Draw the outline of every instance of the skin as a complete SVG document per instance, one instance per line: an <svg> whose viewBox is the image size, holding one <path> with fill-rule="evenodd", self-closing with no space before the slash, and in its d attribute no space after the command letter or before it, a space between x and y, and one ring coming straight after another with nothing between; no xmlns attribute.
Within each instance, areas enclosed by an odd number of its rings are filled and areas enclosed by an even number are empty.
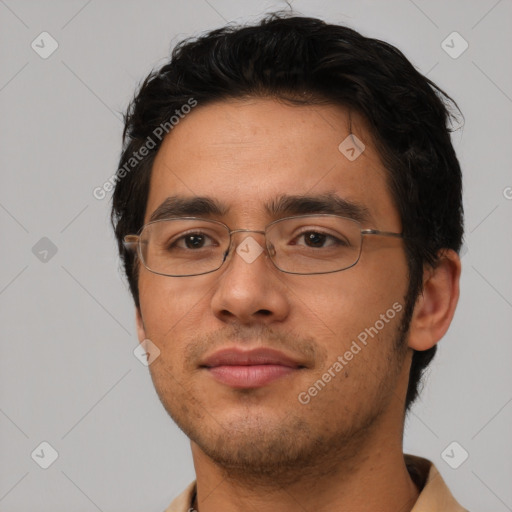
<svg viewBox="0 0 512 512"><path fill-rule="evenodd" d="M139 274L140 308L136 312L139 341L149 338L162 352L150 366L151 376L164 407L190 439L197 480L198 500L194 507L202 512L258 511L411 510L419 492L406 470L402 450L405 399L412 349L426 350L439 341L451 323L459 293L460 262L454 251L444 251L437 269L425 269L423 294L417 300L408 335L399 350L401 311L305 406L296 397L319 379L365 328L372 326L396 301L403 306L408 286L407 267L402 240L368 235L364 240L362 255L356 266L341 272L311 276L286 275L273 267L266 252L249 265L233 251L222 268L208 275L180 278L159 276L142 267ZM401 232L401 221L386 184L386 172L362 119L337 106L291 106L272 99L253 98L199 105L173 129L158 152L153 169L145 221L169 195L212 196L231 208L225 216L212 216L233 228L261 230L273 220L263 210L263 203L282 194L318 194L330 192L368 207L372 220L362 227ZM300 360L305 368L257 389L235 389L213 379L200 365L203 358L220 348L235 345L245 348L272 347ZM338 150L338 145L352 131L367 147L360 157L351 162ZM263 246L262 234L234 234L237 244L250 235Z"/></svg>

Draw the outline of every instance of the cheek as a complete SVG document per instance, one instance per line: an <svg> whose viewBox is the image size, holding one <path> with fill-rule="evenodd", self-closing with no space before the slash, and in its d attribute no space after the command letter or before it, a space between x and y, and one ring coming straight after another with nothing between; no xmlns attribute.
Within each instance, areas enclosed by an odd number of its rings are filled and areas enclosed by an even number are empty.
<svg viewBox="0 0 512 512"><path fill-rule="evenodd" d="M208 291L208 287L201 282L200 276L196 277L192 280L189 278L181 278L162 276L147 272L139 278L139 292L141 307L145 313L144 317L149 319L150 317L164 318L168 318L167 324L173 318L179 318L193 311L195 305L205 296Z"/></svg>
<svg viewBox="0 0 512 512"><path fill-rule="evenodd" d="M209 289L194 282L150 274L141 276L139 280L139 292L140 304L147 338L151 339L158 346L161 351L166 352L172 347L174 352L179 350L180 338L179 333L184 328L194 330L194 326L198 327L204 314L201 310L204 306L204 300Z"/></svg>
<svg viewBox="0 0 512 512"><path fill-rule="evenodd" d="M373 324L391 308L390 317L398 309L405 308L404 300L408 285L405 261L396 261L387 265L375 257L376 261L368 262L361 261L355 266L343 272L316 276L311 280L301 277L289 282L290 288L293 292L296 314L294 315L295 321L310 328L317 326L323 331L337 338L344 339L355 336L363 329Z"/></svg>
<svg viewBox="0 0 512 512"><path fill-rule="evenodd" d="M368 321L376 320L397 302L403 306L408 287L408 269L404 251L398 245L396 241L381 237L371 240L367 240L366 248L363 244L363 249L359 263L351 269L352 273L349 277L351 281L354 306L363 312Z"/></svg>

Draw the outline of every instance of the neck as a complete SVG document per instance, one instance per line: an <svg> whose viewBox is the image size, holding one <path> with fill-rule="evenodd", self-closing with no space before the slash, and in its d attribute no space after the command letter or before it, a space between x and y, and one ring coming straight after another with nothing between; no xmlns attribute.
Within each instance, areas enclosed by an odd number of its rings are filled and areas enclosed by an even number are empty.
<svg viewBox="0 0 512 512"><path fill-rule="evenodd" d="M268 478L264 477L251 479L226 471L204 454L196 444L192 442L192 449L197 478L197 498L193 508L199 512L237 512L241 510L296 512L297 508L322 512L337 510L378 511L383 512L410 511L418 497L419 491L407 471L402 450L402 440L380 435L361 444L350 459L345 454L332 453L330 461L325 459L308 467L294 468L292 478Z"/></svg>

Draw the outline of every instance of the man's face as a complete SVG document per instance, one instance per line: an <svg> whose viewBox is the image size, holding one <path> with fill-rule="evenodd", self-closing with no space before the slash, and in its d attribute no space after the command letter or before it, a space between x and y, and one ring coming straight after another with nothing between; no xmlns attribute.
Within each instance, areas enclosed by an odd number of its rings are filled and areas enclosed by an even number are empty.
<svg viewBox="0 0 512 512"><path fill-rule="evenodd" d="M151 273L141 265L139 281L140 300L139 337L150 339L162 352L150 366L153 383L166 410L189 437L196 453L204 454L225 467L248 473L268 473L342 453L351 454L374 430L384 435L401 427L410 358L407 350L397 350L401 337L399 330L408 285L407 266L401 239L365 235L359 263L344 271L320 275L293 275L280 272L272 264L266 251L250 264L234 250L219 271L194 277L167 277ZM262 230L276 218L269 216L263 205L284 195L313 196L332 194L367 208L370 218L362 227L401 233L401 222L386 185L386 173L361 119L335 106L290 106L268 99L224 101L196 108L167 136L154 162L145 221L170 196L211 198L229 209L225 214L207 217L224 222L231 229ZM297 364L274 380L250 386L218 379L216 372L204 367L205 360L219 350L231 347L241 352L263 347L278 350ZM349 128L366 145L363 153L352 162L337 148L349 134ZM264 235L256 233L234 233L235 247L250 236L264 248Z"/></svg>

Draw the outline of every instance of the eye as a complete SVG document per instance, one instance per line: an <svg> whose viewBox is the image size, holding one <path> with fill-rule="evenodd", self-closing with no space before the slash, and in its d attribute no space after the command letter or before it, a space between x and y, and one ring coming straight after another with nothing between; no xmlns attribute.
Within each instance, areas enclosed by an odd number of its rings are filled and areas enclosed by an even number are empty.
<svg viewBox="0 0 512 512"><path fill-rule="evenodd" d="M304 245L311 248L338 247L343 246L347 246L346 242L332 235L315 230L307 230L298 235L289 245L303 245L297 243L297 240L302 239L304 240Z"/></svg>
<svg viewBox="0 0 512 512"><path fill-rule="evenodd" d="M169 251L175 248L184 249L192 249L190 250L198 249L215 246L217 245L212 238L204 233L198 232L191 232L189 233L183 234L176 238L169 245Z"/></svg>

